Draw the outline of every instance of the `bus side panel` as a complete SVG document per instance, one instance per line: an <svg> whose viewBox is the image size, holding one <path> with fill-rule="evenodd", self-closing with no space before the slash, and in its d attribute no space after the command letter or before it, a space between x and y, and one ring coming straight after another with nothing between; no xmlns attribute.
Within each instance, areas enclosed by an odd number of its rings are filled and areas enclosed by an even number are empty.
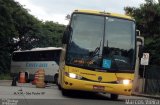
<svg viewBox="0 0 160 105"><path fill-rule="evenodd" d="M19 72L28 72L29 74L29 79L33 80L34 79L34 75L36 71L40 68L44 69L45 71L45 77L46 81L53 81L54 79L54 75L58 72L59 66L56 62L52 61L36 61L38 62L31 61L33 62L11 62L11 75L16 76L18 76Z"/></svg>
<svg viewBox="0 0 160 105"><path fill-rule="evenodd" d="M62 87L63 87L62 84L63 86L63 81L64 81L63 77L64 77L65 63L66 49L67 48L66 44L62 46L64 47L63 48L61 52L60 59L60 65L58 75L59 75L58 78L58 84Z"/></svg>

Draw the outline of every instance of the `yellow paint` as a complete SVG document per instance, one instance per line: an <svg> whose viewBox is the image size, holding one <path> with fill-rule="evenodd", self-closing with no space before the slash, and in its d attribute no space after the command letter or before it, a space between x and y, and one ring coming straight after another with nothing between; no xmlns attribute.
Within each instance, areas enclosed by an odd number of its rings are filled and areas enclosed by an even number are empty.
<svg viewBox="0 0 160 105"><path fill-rule="evenodd" d="M75 10L74 12L82 13L91 14L103 15L107 16L111 16L121 18L132 20L135 20L133 18L127 15L124 15L115 13L111 13L102 11L92 10Z"/></svg>
<svg viewBox="0 0 160 105"><path fill-rule="evenodd" d="M74 67L69 66L65 66L66 72L70 73L74 73L87 79L88 80L81 80L70 78L66 76L64 76L63 86L64 89L82 90L87 91L97 91L93 89L94 84L95 85L100 86L104 86L105 88L106 89L102 92L114 93L115 94L130 95L131 93L131 91L124 91L127 90L132 89L132 84L126 85L113 83L109 83L112 82L117 81L117 78L126 79L128 79L133 80L134 76L134 74L132 73L115 73L103 72L93 71L85 69ZM98 77L100 76L102 77L102 81L100 82L98 81ZM64 82L68 82L67 86ZM74 85L69 85L71 83ZM100 90L99 92L101 92Z"/></svg>

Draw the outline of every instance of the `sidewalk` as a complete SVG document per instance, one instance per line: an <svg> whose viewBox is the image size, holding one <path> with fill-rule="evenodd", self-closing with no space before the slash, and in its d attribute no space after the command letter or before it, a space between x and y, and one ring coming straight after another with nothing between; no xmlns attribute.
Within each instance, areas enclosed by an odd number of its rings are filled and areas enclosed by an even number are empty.
<svg viewBox="0 0 160 105"><path fill-rule="evenodd" d="M145 97L149 98L160 99L160 95L152 95L141 93L140 93L135 92L131 94L134 96Z"/></svg>
<svg viewBox="0 0 160 105"><path fill-rule="evenodd" d="M0 86L11 86L12 80L0 80Z"/></svg>

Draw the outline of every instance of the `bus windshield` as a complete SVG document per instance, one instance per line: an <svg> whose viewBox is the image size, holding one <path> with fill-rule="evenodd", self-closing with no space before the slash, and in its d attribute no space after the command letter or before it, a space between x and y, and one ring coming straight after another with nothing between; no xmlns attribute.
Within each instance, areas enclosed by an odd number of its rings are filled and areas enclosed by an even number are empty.
<svg viewBox="0 0 160 105"><path fill-rule="evenodd" d="M134 21L126 20L118 18L103 16L84 14L73 14L72 17L71 26L72 30L69 45L68 43L67 53L66 64L75 66L83 68L87 68L93 70L98 69L104 71L122 71L134 70L134 66L135 44L135 25Z"/></svg>

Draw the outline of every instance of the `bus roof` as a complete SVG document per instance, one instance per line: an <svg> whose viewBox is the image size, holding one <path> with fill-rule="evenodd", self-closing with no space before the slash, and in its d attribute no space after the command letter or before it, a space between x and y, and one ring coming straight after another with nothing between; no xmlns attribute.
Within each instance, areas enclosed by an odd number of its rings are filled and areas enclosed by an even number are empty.
<svg viewBox="0 0 160 105"><path fill-rule="evenodd" d="M72 13L81 13L92 14L103 15L110 16L114 17L127 19L131 20L135 20L133 18L127 15L119 14L115 13L111 13L103 11L91 10L76 10Z"/></svg>
<svg viewBox="0 0 160 105"><path fill-rule="evenodd" d="M34 48L30 50L24 50L20 51L22 50L14 51L15 52L28 52L37 51L41 51L54 50L62 50L62 48L60 47L46 47L44 48Z"/></svg>

